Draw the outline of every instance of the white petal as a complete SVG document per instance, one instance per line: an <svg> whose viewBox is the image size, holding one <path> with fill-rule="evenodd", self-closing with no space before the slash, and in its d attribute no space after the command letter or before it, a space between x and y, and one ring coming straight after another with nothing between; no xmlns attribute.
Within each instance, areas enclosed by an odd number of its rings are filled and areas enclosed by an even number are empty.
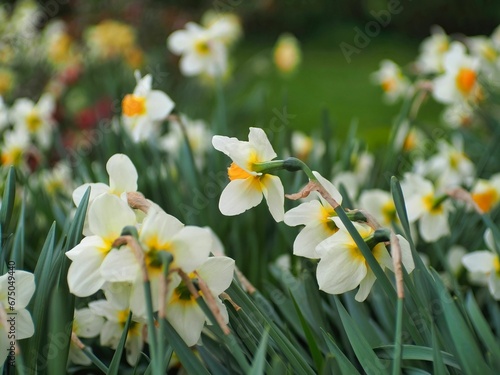
<svg viewBox="0 0 500 375"><path fill-rule="evenodd" d="M260 182L262 187L262 192L265 198L266 198L267 204L272 215L276 222L281 222L284 218L284 189L281 181L279 177L267 174L260 178Z"/></svg>
<svg viewBox="0 0 500 375"><path fill-rule="evenodd" d="M126 347L125 345L126 351L126 355L127 361L131 366L135 366L139 359L140 355L143 345L143 340L142 335L131 335L129 331L129 335L127 338Z"/></svg>
<svg viewBox="0 0 500 375"><path fill-rule="evenodd" d="M137 181L138 177L137 170L129 158L129 157L123 154L114 154L108 161L106 165L106 169L109 175L110 181L110 188L113 193L118 195L124 192L133 192L137 191Z"/></svg>
<svg viewBox="0 0 500 375"><path fill-rule="evenodd" d="M342 196L335 186L328 180L315 171L313 171L314 176L317 178L320 183L325 189L332 197L337 203L341 204L343 199Z"/></svg>
<svg viewBox="0 0 500 375"><path fill-rule="evenodd" d="M205 323L205 315L196 302L187 304L179 303L171 304L167 305L167 310L166 312L167 318L173 327L185 342L187 346L194 346L198 341Z"/></svg>
<svg viewBox="0 0 500 375"><path fill-rule="evenodd" d="M222 152L228 156L239 166L248 172L252 172L250 169L249 162L251 155L254 150L252 146L247 142L238 140L237 138L231 137L231 138L223 136L213 136L212 140L212 144L215 149ZM256 175L255 171L252 173Z"/></svg>
<svg viewBox="0 0 500 375"><path fill-rule="evenodd" d="M209 255L212 245L212 234L206 229L193 226L186 226L175 236L172 242L172 250L174 258L174 264L188 274L206 261Z"/></svg>
<svg viewBox="0 0 500 375"><path fill-rule="evenodd" d="M89 228L91 232L105 239L112 241L119 237L124 227L135 224L135 213L128 205L128 204L118 197L110 194L105 194L96 198L89 208Z"/></svg>
<svg viewBox="0 0 500 375"><path fill-rule="evenodd" d="M0 366L3 366L6 359L9 354L10 347L10 343L6 329L1 325L0 326Z"/></svg>
<svg viewBox="0 0 500 375"><path fill-rule="evenodd" d="M105 254L97 249L88 247L85 251L81 252L77 258L75 258L69 268L67 278L70 291L78 297L86 297L91 295L98 291L104 283L105 281L102 277L99 268L105 256Z"/></svg>
<svg viewBox="0 0 500 375"><path fill-rule="evenodd" d="M320 289L331 294L338 294L346 292L356 288L365 277L367 273L367 268L365 264L364 258L353 257L351 248L339 246L329 252L320 259L317 269L317 278Z"/></svg>
<svg viewBox="0 0 500 375"><path fill-rule="evenodd" d="M490 275L488 282L489 290L492 295L496 300L500 300L500 279L496 273L497 272L492 272Z"/></svg>
<svg viewBox="0 0 500 375"><path fill-rule="evenodd" d="M109 186L103 183L88 183L80 186L76 188L73 192L72 196L74 204L78 207L88 187L91 187L90 197L89 198L89 202L93 201L96 197L102 194L109 192L110 188Z"/></svg>
<svg viewBox="0 0 500 375"><path fill-rule="evenodd" d="M32 318L29 312L25 308L20 310L16 311L16 324L15 335L17 340L21 340L33 336L34 332L34 326Z"/></svg>
<svg viewBox="0 0 500 375"><path fill-rule="evenodd" d="M174 103L169 96L167 96L164 92L157 90L153 90L148 95L146 104L147 108L147 112L150 118L156 121L160 120L164 120L172 111L174 107Z"/></svg>
<svg viewBox="0 0 500 375"><path fill-rule="evenodd" d="M104 319L100 316L96 316L94 312L88 308L82 308L82 309L75 311L74 319L77 323L78 331L76 332L77 336L85 338L89 338L94 337L98 335L104 323Z"/></svg>
<svg viewBox="0 0 500 375"><path fill-rule="evenodd" d="M14 276L15 274L15 288L16 292L15 297L15 309L17 310L25 308L28 304L31 299L33 294L35 290L35 282L33 274L25 271L16 270ZM7 288L2 290L7 290Z"/></svg>
<svg viewBox="0 0 500 375"><path fill-rule="evenodd" d="M135 281L137 274L141 271L136 257L130 248L122 246L120 249L114 249L109 252L102 262L100 269L101 274L104 279L111 282L131 282Z"/></svg>
<svg viewBox="0 0 500 375"><path fill-rule="evenodd" d="M295 240L293 246L293 254L297 256L301 256L314 259L320 257L316 251L316 247L324 240L329 237L332 233L326 230L325 226L322 222L317 222L305 226L298 235Z"/></svg>
<svg viewBox="0 0 500 375"><path fill-rule="evenodd" d="M209 257L197 270L197 272L200 276L207 284L211 291L216 295L218 295L225 291L230 285L232 281L235 267L235 261L228 257L220 256L218 257Z"/></svg>
<svg viewBox="0 0 500 375"><path fill-rule="evenodd" d="M177 30L171 34L168 38L167 43L169 50L178 55L184 52L188 48L191 43L191 39L188 32L184 30Z"/></svg>
<svg viewBox="0 0 500 375"><path fill-rule="evenodd" d="M228 216L232 216L240 214L253 207L257 206L262 201L263 195L261 191L255 186L260 186L258 182L253 177L245 179L237 179L229 182L229 183L223 191L220 198L219 204L219 208L222 214Z"/></svg>
<svg viewBox="0 0 500 375"><path fill-rule="evenodd" d="M96 301L92 301L88 303L89 308L94 314L98 316L105 317L108 322L117 322L117 312L119 311L106 300L98 300ZM104 324L103 330L107 324Z"/></svg>
<svg viewBox="0 0 500 375"><path fill-rule="evenodd" d="M399 243L401 250L402 262L407 272L410 273L414 270L415 266L410 246L409 242L403 237L401 235L397 235L398 239L399 239Z"/></svg>
<svg viewBox="0 0 500 375"><path fill-rule="evenodd" d="M268 161L274 159L277 155L274 150L266 134L263 129L259 128L250 127L249 131L248 140L249 138L249 143L257 152L260 161Z"/></svg>
<svg viewBox="0 0 500 375"><path fill-rule="evenodd" d="M435 241L441 237L448 235L450 231L448 223L447 213L445 212L442 214L427 214L423 216L420 220L419 225L420 233L423 239L427 242L431 242Z"/></svg>
<svg viewBox="0 0 500 375"><path fill-rule="evenodd" d="M367 297L372 287L376 280L376 276L375 275L371 269L368 269L368 271L365 278L361 281L359 289L356 295L355 296L355 300L359 302L363 302Z"/></svg>
<svg viewBox="0 0 500 375"><path fill-rule="evenodd" d="M492 252L485 250L480 251L476 251L465 255L462 259L462 263L466 269L470 272L474 273L478 272L483 273L488 273L492 271L494 267L494 260L495 256Z"/></svg>
<svg viewBox="0 0 500 375"><path fill-rule="evenodd" d="M72 342L71 342L68 356L68 360L70 363L87 366L92 364L92 361L86 355L83 351ZM91 350L92 352L92 348L88 348Z"/></svg>
<svg viewBox="0 0 500 375"><path fill-rule="evenodd" d="M143 222L141 229L140 236L141 241L146 242L150 239L155 238L161 244L171 241L172 237L178 233L184 226L178 219L173 216L168 214L161 210L151 210L151 208Z"/></svg>
<svg viewBox="0 0 500 375"><path fill-rule="evenodd" d="M310 224L317 222L322 213L323 207L320 202L316 200L314 200L307 202L303 203L296 207L286 212L284 216L284 222L289 226L305 225Z"/></svg>
<svg viewBox="0 0 500 375"><path fill-rule="evenodd" d="M206 65L206 61L197 54L190 51L182 56L180 60L180 69L182 73L186 76L191 76L199 74L204 71Z"/></svg>

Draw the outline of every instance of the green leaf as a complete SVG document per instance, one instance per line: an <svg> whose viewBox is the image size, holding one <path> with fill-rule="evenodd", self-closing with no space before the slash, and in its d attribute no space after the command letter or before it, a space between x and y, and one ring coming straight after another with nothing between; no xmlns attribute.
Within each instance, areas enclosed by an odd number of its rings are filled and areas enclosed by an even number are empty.
<svg viewBox="0 0 500 375"><path fill-rule="evenodd" d="M388 374L387 364L382 363L375 353L354 321L348 314L338 297L335 297L335 301L340 317L356 356L364 370L368 374Z"/></svg>
<svg viewBox="0 0 500 375"><path fill-rule="evenodd" d="M319 374L323 366L323 357L317 343L318 340L314 337L314 335L304 317L293 295L291 296L296 312L299 317L301 325L307 340L308 346L316 366L316 370Z"/></svg>
<svg viewBox="0 0 500 375"><path fill-rule="evenodd" d="M0 223L2 230L2 234L5 235L8 229L12 215L14 205L15 201L15 190L16 180L15 171L14 167L10 167L6 181L2 200L2 204L0 210Z"/></svg>
<svg viewBox="0 0 500 375"><path fill-rule="evenodd" d="M122 357L124 348L126 343L127 336L129 332L129 329L132 317L132 313L130 312L126 322L123 329L121 337L114 354L108 370L107 375L118 375L119 373L120 362Z"/></svg>
<svg viewBox="0 0 500 375"><path fill-rule="evenodd" d="M466 308L470 318L479 338L483 343L486 350L486 356L491 358L492 364L494 368L500 368L500 347L497 340L493 334L489 324L484 317L475 300L473 295L470 291L466 299Z"/></svg>
<svg viewBox="0 0 500 375"><path fill-rule="evenodd" d="M460 362L462 371L467 374L490 374L491 370L487 366L470 327L465 321L454 300L449 294L446 288L442 282L437 272L433 271L435 282L438 292L439 298L439 302L442 308L443 313L442 320L444 320L453 343L456 353L458 361Z"/></svg>
<svg viewBox="0 0 500 375"><path fill-rule="evenodd" d="M351 375L355 375L360 373L357 370L354 366L345 355L338 347L334 341L330 334L322 330L323 335L330 351L334 356L341 370L342 374Z"/></svg>
<svg viewBox="0 0 500 375"><path fill-rule="evenodd" d="M432 362L434 353L432 348L419 346L409 345L402 345L402 360L420 360ZM393 359L394 355L394 345L387 345L374 348L375 353L381 358L388 359ZM443 361L447 365L459 369L461 369L460 365L452 354L440 351Z"/></svg>
<svg viewBox="0 0 500 375"><path fill-rule="evenodd" d="M250 371L247 373L250 375L260 375L264 374L264 370L266 362L266 353L267 345L269 334L268 330L266 330L263 335L257 351L254 357Z"/></svg>
<svg viewBox="0 0 500 375"><path fill-rule="evenodd" d="M164 328L170 344L174 350L183 366L189 374L204 375L210 375L206 368L202 364L199 359L185 343L184 341L175 330L167 320Z"/></svg>
<svg viewBox="0 0 500 375"><path fill-rule="evenodd" d="M446 373L446 369L444 364L442 352L439 349L439 344L437 338L435 325L432 325L432 337L433 359L433 373L436 375L445 375Z"/></svg>
<svg viewBox="0 0 500 375"><path fill-rule="evenodd" d="M402 343L402 332L403 310L403 299L398 297L397 306L396 327L395 332L396 330L395 339L394 350L393 365L393 369L392 374L397 375L401 373L401 365Z"/></svg>

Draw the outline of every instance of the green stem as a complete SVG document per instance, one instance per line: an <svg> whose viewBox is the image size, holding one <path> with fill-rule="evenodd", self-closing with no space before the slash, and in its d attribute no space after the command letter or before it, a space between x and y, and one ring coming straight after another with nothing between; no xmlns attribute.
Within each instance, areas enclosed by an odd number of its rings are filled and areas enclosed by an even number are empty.
<svg viewBox="0 0 500 375"><path fill-rule="evenodd" d="M436 209L437 208L445 201L449 198L449 195L445 194L442 195L435 199L434 200L432 207L432 209Z"/></svg>

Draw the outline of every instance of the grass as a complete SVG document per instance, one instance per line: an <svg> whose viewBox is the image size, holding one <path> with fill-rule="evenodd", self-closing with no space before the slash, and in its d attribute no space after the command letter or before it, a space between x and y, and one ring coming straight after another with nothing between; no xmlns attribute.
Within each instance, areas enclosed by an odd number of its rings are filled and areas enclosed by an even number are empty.
<svg viewBox="0 0 500 375"><path fill-rule="evenodd" d="M390 105L384 103L382 90L370 82L370 74L378 69L380 60L391 59L406 68L411 61L418 55L419 41L391 33L383 33L372 39L367 47L361 50L359 54L352 54L350 64L346 60L339 46L342 41L352 45L355 34L354 25L336 25L321 30L301 41L303 57L300 69L295 75L286 79L273 72L266 105L270 113L273 108L280 106L285 94L289 113L297 116L291 121L291 128L309 132L321 125L321 114L324 109L328 110L335 126L336 134L345 137L352 122L357 121L359 137L374 146L386 143L391 123L400 108L400 104ZM268 39L263 40L247 36L237 52L238 61L246 60L257 54L271 53L270 46L275 41ZM426 122L439 123L441 108L431 100L424 105L420 114L420 120Z"/></svg>

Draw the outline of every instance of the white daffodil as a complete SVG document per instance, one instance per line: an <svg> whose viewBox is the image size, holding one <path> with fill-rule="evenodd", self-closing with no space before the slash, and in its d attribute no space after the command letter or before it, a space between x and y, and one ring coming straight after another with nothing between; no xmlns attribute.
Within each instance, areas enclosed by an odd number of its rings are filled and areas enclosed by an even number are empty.
<svg viewBox="0 0 500 375"><path fill-rule="evenodd" d="M380 69L371 75L371 78L374 83L381 86L385 94L385 98L388 103L393 103L407 94L410 87L409 80L403 75L399 66L391 60L383 60L380 64Z"/></svg>
<svg viewBox="0 0 500 375"><path fill-rule="evenodd" d="M284 223L290 226L305 225L294 241L293 250L294 255L310 258L320 258L316 252L316 248L318 244L339 230L332 219L336 214L333 208L319 194L315 193L319 200L311 200L302 204L286 212L284 218ZM318 172L314 171L313 173L321 184L334 199L340 204L342 203L342 197L338 191L332 183L321 176Z"/></svg>
<svg viewBox="0 0 500 375"><path fill-rule="evenodd" d="M3 166L13 166L24 169L26 160L25 156L31 145L28 133L23 128L18 128L14 130L9 130L4 133L3 143L0 148L1 164Z"/></svg>
<svg viewBox="0 0 500 375"><path fill-rule="evenodd" d="M56 164L51 170L43 170L40 176L41 184L47 193L51 196L56 196L59 194L66 196L70 196L72 193L73 181L71 173L71 169L68 164L61 161Z"/></svg>
<svg viewBox="0 0 500 375"><path fill-rule="evenodd" d="M215 149L222 152L234 161L228 169L228 174L230 181L222 193L219 203L219 208L222 214L229 216L238 215L259 204L264 196L267 202L270 211L274 219L278 222L282 221L284 216L284 189L279 177L268 174L264 174L255 171L255 164L271 161L277 156L272 147L264 131L259 128L250 128L249 135L249 142L217 135L212 138L212 143Z"/></svg>
<svg viewBox="0 0 500 375"><path fill-rule="evenodd" d="M120 236L124 227L136 224L136 215L126 202L114 195L108 194L102 194L94 200L90 206L88 215L90 236L83 238L79 244L65 254L73 261L69 268L67 278L70 291L77 296L82 297L90 296L96 292L104 285L105 281L104 276L100 269L101 265L106 257L112 249L113 242Z"/></svg>
<svg viewBox="0 0 500 375"><path fill-rule="evenodd" d="M190 147L194 155L196 166L201 169L205 161L205 154L211 146L210 141L212 134L203 120L192 120L181 113L180 118L180 124L178 120L170 121L170 129L168 133L160 139L160 147L165 150L175 158L179 157L180 150L184 140L184 135L182 127L184 127Z"/></svg>
<svg viewBox="0 0 500 375"><path fill-rule="evenodd" d="M208 29L215 39L220 40L225 45L229 47L242 37L243 32L240 19L235 13L222 13L209 10L202 16L201 22L202 26Z"/></svg>
<svg viewBox="0 0 500 375"><path fill-rule="evenodd" d="M166 315L167 319L185 342L187 346L193 346L199 341L203 327L207 321L207 318L181 278L175 273L169 285L169 294L167 298L166 309ZM235 268L235 263L233 259L222 256L209 258L194 272L189 275L190 279L195 283L199 276L205 282L216 301L225 322L229 320L226 308L222 303L218 296L226 290L230 285L232 281Z"/></svg>
<svg viewBox="0 0 500 375"><path fill-rule="evenodd" d="M452 42L450 49L444 56L444 73L433 80L433 96L439 102L446 104L453 104L463 102L471 102L475 103L483 97L483 91L478 82L479 65L480 65L479 59L467 55L463 44L459 42Z"/></svg>
<svg viewBox="0 0 500 375"><path fill-rule="evenodd" d="M438 152L427 161L426 165L427 171L427 175L436 181L436 185L441 188L455 187L461 184L469 184L475 175L475 168L473 163L467 156L463 150L463 142L461 138L454 138L453 144L443 141L438 141Z"/></svg>
<svg viewBox="0 0 500 375"><path fill-rule="evenodd" d="M489 180L480 179L476 182L471 191L472 198L479 208L484 212L490 212L500 201L500 174L496 174L491 176Z"/></svg>
<svg viewBox="0 0 500 375"><path fill-rule="evenodd" d="M96 315L93 311L88 308L82 308L74 312L72 331L78 338L92 338L98 336L104 324L104 318ZM70 363L85 365L90 365L92 362L75 343L71 340L68 359Z"/></svg>
<svg viewBox="0 0 500 375"><path fill-rule="evenodd" d="M102 346L108 346L116 350L130 312L129 302L130 298L130 289L123 284L119 291L115 289L112 298L108 298L109 292L105 289L106 300L101 300L90 302L89 307L93 313L106 319L102 327L100 334L100 342ZM133 315L131 320L125 345L127 362L133 366L137 364L144 342L144 337L143 333L145 326L145 320L140 317Z"/></svg>
<svg viewBox="0 0 500 375"><path fill-rule="evenodd" d="M362 192L359 198L359 207L374 216L374 217L382 227L391 227L393 223L399 223L399 219L396 212L396 208L394 202L390 193L379 189L373 189L371 190L366 190Z"/></svg>
<svg viewBox="0 0 500 375"><path fill-rule="evenodd" d="M160 123L172 112L175 104L165 93L159 90L152 90L152 76L149 74L141 78L139 71L135 71L135 75L137 84L132 94L127 94L122 101L122 117L125 127L135 142L143 141L158 136Z"/></svg>
<svg viewBox="0 0 500 375"><path fill-rule="evenodd" d="M480 59L483 63L485 67L491 67L498 63L498 59L500 55L499 50L495 45L492 39L485 36L479 36L475 37L471 37L467 38L466 42L472 54Z"/></svg>
<svg viewBox="0 0 500 375"><path fill-rule="evenodd" d="M192 226L186 226L174 217L158 209L150 209L140 228L139 240L144 253L145 261L150 279L153 298L154 310L158 310L159 277L162 270L162 263L160 256L162 252L169 252L173 257L171 269L181 268L185 273L190 273L207 259L212 250L213 236L209 229ZM141 270L136 256L129 247L114 249L108 254L101 267L101 273L106 280L112 282L128 282L133 283L130 306L133 313L140 316L144 316L146 310L143 293Z"/></svg>
<svg viewBox="0 0 500 375"><path fill-rule="evenodd" d="M462 127L467 127L471 125L474 119L474 108L467 103L463 102L457 102L459 103L452 104L446 107L446 108L442 115L443 120L449 127L454 129Z"/></svg>
<svg viewBox="0 0 500 375"><path fill-rule="evenodd" d="M132 162L127 155L121 154L115 154L107 162L106 167L109 177L109 185L102 183L86 183L76 188L73 193L73 200L76 206L78 207L84 194L89 186L91 188L89 204L99 196L105 193L117 195L126 201L126 192L137 192L137 184L138 174L136 169Z"/></svg>
<svg viewBox="0 0 500 375"><path fill-rule="evenodd" d="M491 250L483 250L477 251L467 254L462 258L462 262L465 268L473 275L480 275L483 277L475 277L473 278L481 284L487 284L491 294L496 300L500 300L500 263L499 258L495 251L495 244L491 231L487 230L485 233L484 237L487 247Z"/></svg>
<svg viewBox="0 0 500 375"><path fill-rule="evenodd" d="M448 221L448 215L452 208L449 201L435 191L433 184L419 175L407 173L401 185L405 198L409 222L412 223L419 220L419 230L423 239L428 242L432 242L451 233Z"/></svg>
<svg viewBox="0 0 500 375"><path fill-rule="evenodd" d="M449 38L441 28L435 28L432 33L432 35L423 41L420 47L420 54L417 60L417 66L419 70L425 74L429 74L440 73L444 71L443 61L445 53L450 49L450 42Z"/></svg>
<svg viewBox="0 0 500 375"><path fill-rule="evenodd" d="M302 160L306 160L310 157L319 160L323 155L325 151L325 144L322 140L316 139L311 138L313 137L308 136L302 132L296 131L292 132L291 141L292 151L294 155L298 158Z"/></svg>
<svg viewBox="0 0 500 375"><path fill-rule="evenodd" d="M49 147L52 139L52 130L55 125L55 122L52 117L55 109L55 101L52 95L44 93L36 104L32 101L30 99L24 98L17 99L12 106L10 114L10 118L15 127L24 129L35 141L41 148L46 149Z"/></svg>
<svg viewBox="0 0 500 375"><path fill-rule="evenodd" d="M286 33L280 36L274 47L273 56L273 60L275 65L279 72L285 75L291 74L296 71L301 62L302 58L302 53L300 48L299 41L292 34Z"/></svg>
<svg viewBox="0 0 500 375"><path fill-rule="evenodd" d="M15 340L21 340L30 337L34 334L34 325L30 313L26 308L35 290L34 274L24 271L16 270L14 271L0 276L0 347L2 350L0 353L0 366L3 364L9 353L9 349L12 335L14 335Z"/></svg>
<svg viewBox="0 0 500 375"><path fill-rule="evenodd" d="M354 289L359 286L355 299L360 302L364 301L367 297L376 279L375 275L367 263L361 251L357 246L349 233L339 218L337 217L333 219L339 230L334 234L323 241L317 246L316 251L321 256L316 273L317 279L320 289L330 294L340 294ZM373 247L372 253L383 269L388 268L393 270L392 260L385 246L381 242ZM402 237L398 235L402 256L402 262L408 273L412 272L414 268L413 260L408 242ZM374 231L370 226L361 223L353 222L354 226L364 240L368 239L373 235Z"/></svg>
<svg viewBox="0 0 500 375"><path fill-rule="evenodd" d="M185 29L176 31L170 35L167 41L167 45L171 52L177 55L181 55L180 64L180 71L186 76L193 76L202 74L206 74L211 77L221 77L227 72L227 53L225 45L220 39L219 30L215 29L207 29L193 22L186 23Z"/></svg>

